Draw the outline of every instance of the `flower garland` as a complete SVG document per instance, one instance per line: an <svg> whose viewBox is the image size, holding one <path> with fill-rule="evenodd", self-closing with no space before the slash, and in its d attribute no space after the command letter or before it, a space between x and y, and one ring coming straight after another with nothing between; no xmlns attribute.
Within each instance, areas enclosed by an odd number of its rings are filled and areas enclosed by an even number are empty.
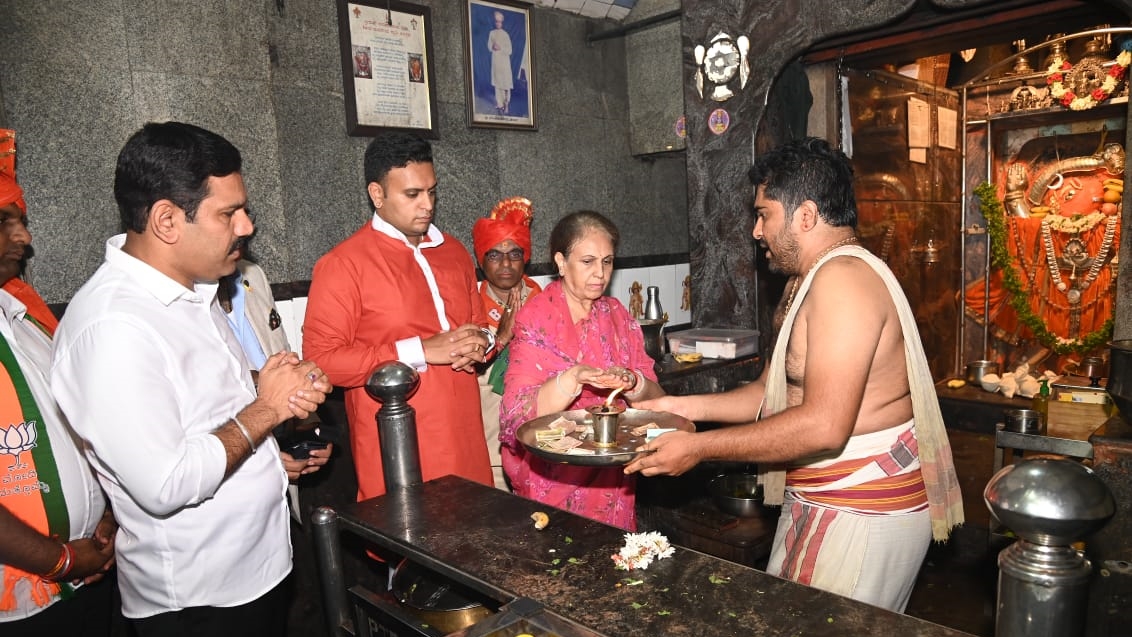
<svg viewBox="0 0 1132 637"><path fill-rule="evenodd" d="M996 195L995 187L985 181L974 190L979 200L980 210L985 218L990 245L992 265L1003 273L1003 286L1009 295L1009 302L1022 324L1029 328L1037 341L1059 354L1082 354L1106 344L1111 339L1114 321L1111 317L1096 331L1086 335L1084 339L1066 339L1051 333L1039 316L1035 315L1030 305L1030 295L1020 281L1013 265L1011 256L1007 248L1004 210Z"/></svg>
<svg viewBox="0 0 1132 637"><path fill-rule="evenodd" d="M645 533L628 533L624 535L625 544L618 553L611 556L617 570L626 570L647 569L653 561L670 557L675 551L665 536L657 532L649 532Z"/></svg>
<svg viewBox="0 0 1132 637"><path fill-rule="evenodd" d="M1107 219L1109 216L1101 212L1094 212L1086 215L1076 214L1068 217L1059 215L1048 216L1043 219L1043 223L1048 225L1052 230L1063 233L1070 234L1077 234L1088 231L1095 227L1098 223Z"/></svg>
<svg viewBox="0 0 1132 637"><path fill-rule="evenodd" d="M1101 86L1085 96L1079 96L1064 85L1065 74L1074 68L1068 61L1055 59L1047 70L1047 83L1050 87L1050 93L1053 98L1059 100L1062 106L1078 111L1091 109L1101 102L1108 99L1124 77L1126 71L1132 60L1132 40L1127 40L1122 43L1120 52L1107 72Z"/></svg>

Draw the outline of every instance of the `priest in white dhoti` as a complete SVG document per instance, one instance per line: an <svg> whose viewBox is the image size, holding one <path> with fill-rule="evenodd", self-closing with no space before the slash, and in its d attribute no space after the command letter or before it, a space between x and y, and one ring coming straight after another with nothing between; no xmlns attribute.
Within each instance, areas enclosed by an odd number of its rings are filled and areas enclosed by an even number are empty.
<svg viewBox="0 0 1132 637"><path fill-rule="evenodd" d="M899 612L904 610L930 542L946 540L952 528L963 521L962 499L931 376L910 306L890 269L856 242L857 213L848 158L821 139L798 140L758 158L749 175L755 190L754 236L765 248L770 268L792 276L776 317L782 324L772 356L760 380L723 394L663 398L638 404L640 408L675 412L693 420L727 423L733 425L699 433L669 432L648 443L649 450L625 468L645 476L678 475L707 460L758 462L767 504L783 506L767 572Z"/></svg>

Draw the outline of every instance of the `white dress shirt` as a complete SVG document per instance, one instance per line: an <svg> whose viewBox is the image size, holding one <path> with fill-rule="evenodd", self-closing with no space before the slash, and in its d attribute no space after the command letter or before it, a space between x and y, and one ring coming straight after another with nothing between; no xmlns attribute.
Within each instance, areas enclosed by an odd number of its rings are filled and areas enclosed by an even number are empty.
<svg viewBox="0 0 1132 637"><path fill-rule="evenodd" d="M5 291L0 290L0 332L11 348L39 410L43 422L35 423L37 439L49 441L65 498L70 526L68 540L91 537L105 510L105 501L94 475L80 450L81 443L67 427L62 413L51 396L48 377L51 360L51 340L39 327L26 318L26 306ZM46 609L33 601L29 582L18 582L15 591L15 609L0 612L0 622L23 619ZM6 480L0 480L0 505L9 497L22 497L18 494L9 492ZM21 423L0 423L0 436L10 427ZM5 454L7 460L15 464L21 457ZM4 577L5 565L0 564L0 583ZM0 468L9 469L9 463L0 461ZM49 603L58 601L58 596Z"/></svg>
<svg viewBox="0 0 1132 637"><path fill-rule="evenodd" d="M119 235L107 241L105 262L73 298L56 334L51 383L57 399L78 434L89 443L88 455L112 504L121 528L116 541L123 614L133 619L196 606L234 607L257 599L284 579L291 567L285 475L275 441L271 436L225 480L225 450L214 432L256 397L247 362L215 297L216 284L196 284L192 291L121 250L126 235Z"/></svg>

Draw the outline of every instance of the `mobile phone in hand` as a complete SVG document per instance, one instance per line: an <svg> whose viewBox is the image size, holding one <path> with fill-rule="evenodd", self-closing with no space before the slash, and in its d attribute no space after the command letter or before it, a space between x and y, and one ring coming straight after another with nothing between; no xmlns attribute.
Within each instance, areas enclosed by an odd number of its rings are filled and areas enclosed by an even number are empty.
<svg viewBox="0 0 1132 637"><path fill-rule="evenodd" d="M286 450L295 460L308 459L312 450L321 449L326 449L330 442L324 440L308 439L296 443L288 447Z"/></svg>

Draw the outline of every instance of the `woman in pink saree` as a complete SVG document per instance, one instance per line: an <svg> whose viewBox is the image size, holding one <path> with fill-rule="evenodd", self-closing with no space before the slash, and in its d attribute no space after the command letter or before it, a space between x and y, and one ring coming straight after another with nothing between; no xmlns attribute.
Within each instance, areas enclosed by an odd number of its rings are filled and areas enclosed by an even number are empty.
<svg viewBox="0 0 1132 637"><path fill-rule="evenodd" d="M537 417L564 410L582 409L605 401L613 389L624 390L618 395L630 402L661 396L664 392L656 382L652 359L645 352L641 328L618 300L604 295L609 283L619 232L613 223L597 212L581 211L561 219L551 233L550 247L561 276L523 306L514 321L511 361L506 373L501 415L502 464L516 494L630 531L635 530L635 479L623 473L620 466L590 467L551 463L527 452L514 434L520 425Z"/></svg>

